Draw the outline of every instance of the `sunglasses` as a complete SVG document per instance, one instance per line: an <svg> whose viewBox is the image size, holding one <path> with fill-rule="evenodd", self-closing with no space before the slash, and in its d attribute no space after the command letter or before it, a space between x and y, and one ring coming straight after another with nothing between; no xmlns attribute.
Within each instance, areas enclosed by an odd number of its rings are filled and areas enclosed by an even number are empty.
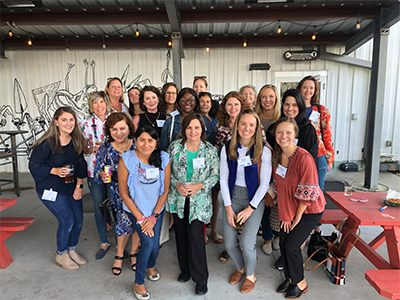
<svg viewBox="0 0 400 300"><path fill-rule="evenodd" d="M195 75L194 80L200 79L204 79L205 80L208 78L205 76L196 76Z"/></svg>

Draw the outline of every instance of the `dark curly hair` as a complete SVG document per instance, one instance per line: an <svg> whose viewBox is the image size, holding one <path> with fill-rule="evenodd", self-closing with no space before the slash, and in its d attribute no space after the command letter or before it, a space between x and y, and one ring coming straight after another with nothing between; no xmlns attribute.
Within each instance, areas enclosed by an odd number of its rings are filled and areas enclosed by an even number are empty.
<svg viewBox="0 0 400 300"><path fill-rule="evenodd" d="M133 138L135 131L133 124L131 120L126 113L120 112L114 112L109 115L104 125L104 133L106 137L106 141L109 142L113 142L114 140L111 136L110 132L110 128L111 128L117 123L120 121L125 120L129 128L130 133L128 137L131 139Z"/></svg>

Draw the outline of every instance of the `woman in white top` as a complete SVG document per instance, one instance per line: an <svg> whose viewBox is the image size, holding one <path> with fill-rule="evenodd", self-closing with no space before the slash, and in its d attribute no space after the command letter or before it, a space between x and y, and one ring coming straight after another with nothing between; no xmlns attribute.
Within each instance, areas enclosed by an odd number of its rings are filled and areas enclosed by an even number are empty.
<svg viewBox="0 0 400 300"><path fill-rule="evenodd" d="M259 117L253 110L247 109L240 113L235 122L231 140L226 143L221 150L220 173L221 192L226 210L224 214L223 223L226 249L233 260L237 270L230 276L230 284L238 284L246 273L246 277L241 287L241 293L247 293L252 290L257 279L254 274L257 257L255 244L258 230L263 214L265 206L263 199L268 189L272 170L271 151L263 141L261 123ZM239 241L237 231L242 226L243 232Z"/></svg>
<svg viewBox="0 0 400 300"><path fill-rule="evenodd" d="M123 92L123 85L121 80L117 77L113 77L113 78L108 79L105 90L106 93L109 98L113 111L119 112L123 112L125 113L131 118L130 114L129 113L129 108L125 105L124 101Z"/></svg>

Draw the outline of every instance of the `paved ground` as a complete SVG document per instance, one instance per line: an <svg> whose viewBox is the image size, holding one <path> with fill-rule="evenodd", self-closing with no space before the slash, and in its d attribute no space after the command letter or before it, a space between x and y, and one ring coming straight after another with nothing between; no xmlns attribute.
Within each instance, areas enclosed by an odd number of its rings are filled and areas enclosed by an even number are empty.
<svg viewBox="0 0 400 300"><path fill-rule="evenodd" d="M75 271L68 271L56 266L54 261L56 245L55 234L57 227L57 221L38 199L34 189L23 190L16 205L0 213L2 216L17 217L34 217L36 221L30 228L14 235L5 241L15 261L6 270L0 270L0 298L9 300L14 299L133 299L132 284L134 273L130 270L128 260L124 262L123 272L119 277L112 275L111 268L116 248L112 247L103 260L95 260L94 256L98 249L99 241L96 230L90 193L85 186L84 207L85 219L80 241L77 250L88 260L88 264ZM195 296L194 291L195 284L191 281L183 284L177 281L179 270L177 263L174 236L173 231L170 240L162 246L156 267L161 275L160 281L154 283L147 280L145 284L153 299L266 299L284 299L283 295L276 294L275 289L283 280L283 273L273 268L274 261L279 255L279 251L274 251L273 255L267 256L261 251L262 238L258 237L257 242L258 260L256 270L257 282L254 290L246 295L240 294L240 285L233 286L228 283L229 277L235 269L233 261L221 265L218 259L219 253L223 250L223 245L216 245L212 240L207 247L209 274L209 292L204 296ZM305 274L310 290L301 299L383 299L365 279L365 271L376 268L354 248L348 259L345 286L336 286L330 283L322 267ZM327 180L336 180L343 181L348 178L362 182L363 172L347 173L337 170L328 172ZM380 172L380 182L393 188L399 189L400 177L387 172ZM363 226L362 236L368 243L382 230L377 227ZM23 173L21 177L21 187L33 187L34 183L29 173ZM377 250L387 260L386 243ZM334 228L330 225L323 225L323 230L327 235ZM5 191L1 198L14 198L13 192ZM115 245L111 232L108 239ZM219 229L222 216L220 212L219 217Z"/></svg>

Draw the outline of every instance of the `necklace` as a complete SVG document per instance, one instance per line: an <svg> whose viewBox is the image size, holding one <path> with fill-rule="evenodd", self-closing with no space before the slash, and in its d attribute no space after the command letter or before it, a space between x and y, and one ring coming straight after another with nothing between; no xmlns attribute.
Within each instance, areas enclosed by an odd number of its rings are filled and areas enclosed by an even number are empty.
<svg viewBox="0 0 400 300"><path fill-rule="evenodd" d="M148 116L147 117L147 112L145 112L145 115L147 119L152 126L153 127L155 127L155 123L156 125L158 118L160 117L160 113L159 111L156 119L154 122L151 122Z"/></svg>
<svg viewBox="0 0 400 300"><path fill-rule="evenodd" d="M128 138L127 146L126 144L125 150L123 150L117 146L119 145L116 144L116 142L114 142L114 147L115 145L114 149L115 148L121 153L122 153L126 152L129 148L130 144L130 140Z"/></svg>

